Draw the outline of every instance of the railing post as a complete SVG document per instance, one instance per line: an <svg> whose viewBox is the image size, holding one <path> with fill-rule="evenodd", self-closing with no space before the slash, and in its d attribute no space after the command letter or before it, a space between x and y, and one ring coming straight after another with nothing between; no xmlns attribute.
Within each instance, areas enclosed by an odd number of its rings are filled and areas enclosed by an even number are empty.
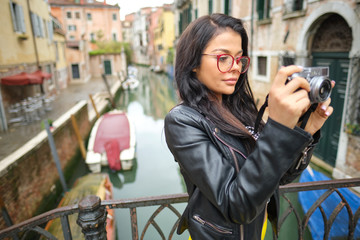
<svg viewBox="0 0 360 240"><path fill-rule="evenodd" d="M78 205L80 211L78 216L77 223L82 229L82 232L85 236L85 240L96 239L103 240L107 239L106 234L106 226L107 212L105 207L101 205L101 199L97 196L93 195L89 195L84 198L80 201Z"/></svg>

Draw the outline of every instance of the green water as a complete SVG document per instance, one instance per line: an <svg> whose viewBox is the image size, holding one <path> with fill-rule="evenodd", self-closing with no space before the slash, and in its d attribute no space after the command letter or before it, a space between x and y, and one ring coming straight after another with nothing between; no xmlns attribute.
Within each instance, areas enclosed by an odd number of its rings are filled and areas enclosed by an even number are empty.
<svg viewBox="0 0 360 240"><path fill-rule="evenodd" d="M138 77L140 84L136 90L120 92L120 96L117 104L118 108L127 112L129 119L135 125L137 146L136 147L137 156L134 168L130 171L118 172L117 173L109 171L111 180L114 188L114 199L121 199L182 193L186 191L182 181L178 166L167 147L164 134L164 118L167 113L177 102L171 80L166 75L153 73L145 68L139 68ZM129 209L117 209L115 214L116 220L117 236L119 240L127 240L131 239L131 234L130 213ZM176 215L172 213L169 209L164 209L155 219L167 238L170 232L171 228L177 220ZM139 235L140 237L146 223L158 206L156 207L137 208ZM161 238L153 226L150 226L146 232L144 239L152 240ZM179 237L176 233L173 239L188 239L188 234L185 233ZM181 214L186 204L175 204L175 206Z"/></svg>

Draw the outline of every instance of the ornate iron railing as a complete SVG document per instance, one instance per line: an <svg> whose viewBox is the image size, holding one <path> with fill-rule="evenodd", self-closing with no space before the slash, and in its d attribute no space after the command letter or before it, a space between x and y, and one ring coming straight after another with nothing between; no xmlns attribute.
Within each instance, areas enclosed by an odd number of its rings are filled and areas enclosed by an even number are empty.
<svg viewBox="0 0 360 240"><path fill-rule="evenodd" d="M172 239L180 218L180 214L172 204L183 203L188 200L187 194L177 194L173 195L169 195L122 200L115 200L101 201L98 196L91 195L84 198L78 204L59 208L52 210L30 219L2 230L0 230L0 239L26 239L27 232L35 232L43 236L48 239L56 239L52 234L40 227L42 225L55 218L60 218L64 239L68 240L72 239L68 216L75 213L79 213L77 221L86 239L106 239L106 222L107 208L112 209L125 208L130 209L132 236L132 240L143 239L148 228L151 224L156 229L161 239L168 239ZM345 207L349 216L348 234L347 239L354 239L354 233L360 217L360 207L353 213L347 201L338 189L346 187L356 187L360 186L360 178L355 178L351 179L347 179L300 183L293 183L280 187L280 193L285 200L289 205L287 209L283 211L279 221L279 231L285 221L291 213L295 214L297 222L298 239L304 239L304 233L310 218L316 209L320 209L324 223L324 239L328 239L333 222L340 211ZM285 194L313 190L327 189L315 202L304 216L295 209L293 204ZM167 238L160 227L155 220L156 216L165 208L169 209L178 217L174 224ZM147 222L139 239L138 228L137 207L159 206L155 211ZM327 218L321 205L332 193L336 193L340 196L341 201L333 210L329 218Z"/></svg>

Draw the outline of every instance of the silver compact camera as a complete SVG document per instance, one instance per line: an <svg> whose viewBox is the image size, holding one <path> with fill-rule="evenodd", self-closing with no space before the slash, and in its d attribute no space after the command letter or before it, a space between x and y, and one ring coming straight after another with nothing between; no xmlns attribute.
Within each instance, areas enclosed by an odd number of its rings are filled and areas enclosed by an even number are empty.
<svg viewBox="0 0 360 240"><path fill-rule="evenodd" d="M332 90L331 81L329 78L329 68L327 67L305 67L304 66L303 71L296 73L292 74L288 79L289 81L296 77L300 77L304 78L310 83L310 87L309 98L312 104L313 103L318 103L326 101L330 96Z"/></svg>

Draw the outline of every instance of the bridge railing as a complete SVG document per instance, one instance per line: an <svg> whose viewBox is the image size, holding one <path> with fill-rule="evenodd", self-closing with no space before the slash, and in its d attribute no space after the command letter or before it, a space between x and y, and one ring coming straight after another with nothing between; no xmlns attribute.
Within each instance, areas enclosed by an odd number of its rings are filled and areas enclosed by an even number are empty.
<svg viewBox="0 0 360 240"><path fill-rule="evenodd" d="M188 199L188 194L175 194L169 195L131 199L101 201L99 197L92 195L86 197L75 205L57 208L0 231L0 239L26 239L26 235L30 232L34 232L48 239L57 239L51 233L40 227L52 219L60 218L64 239L71 240L72 236L69 224L69 216L75 213L78 213L77 223L81 228L86 239L106 239L106 223L107 209L130 209L132 240L143 239L150 225L155 228L161 239L172 239L176 230L179 219L181 215L173 205L179 203L186 203ZM347 200L338 189L343 188L360 186L360 178L354 178L352 179L346 179L299 183L293 183L280 187L280 193L283 198L288 204L287 209L283 210L279 219L279 231L291 214L296 216L297 223L298 239L304 239L304 235L310 219L316 209L319 209L322 215L324 226L324 235L323 239L328 239L330 231L336 217L344 207L348 213L349 218L348 223L348 234L347 239L354 239L355 229L359 221L360 215L360 206L354 213L351 209ZM287 196L286 194L313 190L326 190L314 203L305 214L301 213L294 207L294 203ZM169 209L176 215L177 219L172 227L168 236L165 235L162 229L155 220L156 216L166 208ZM138 226L137 208L151 206L159 206L146 223L140 236ZM329 217L327 217L321 204L333 193L337 194L341 199L340 203L335 207ZM274 240L277 237L273 236Z"/></svg>

